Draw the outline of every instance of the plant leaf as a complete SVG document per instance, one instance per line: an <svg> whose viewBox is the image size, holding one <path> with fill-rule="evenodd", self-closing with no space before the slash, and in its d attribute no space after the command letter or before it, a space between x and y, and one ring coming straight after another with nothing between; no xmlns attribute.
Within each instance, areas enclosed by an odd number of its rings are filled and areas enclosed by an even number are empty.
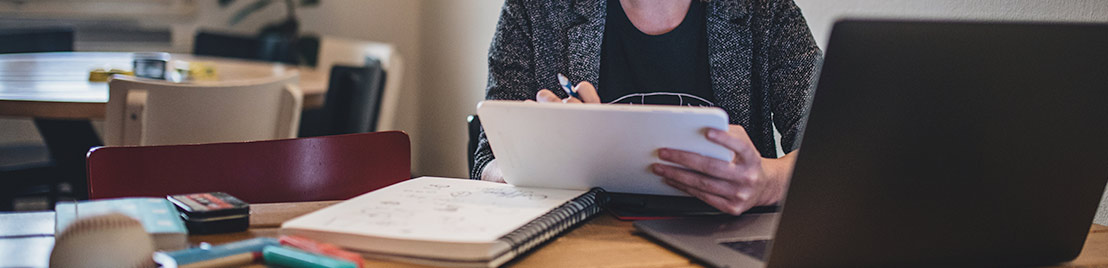
<svg viewBox="0 0 1108 268"><path fill-rule="evenodd" d="M317 6L320 4L320 0L301 0L300 2L300 6Z"/></svg>

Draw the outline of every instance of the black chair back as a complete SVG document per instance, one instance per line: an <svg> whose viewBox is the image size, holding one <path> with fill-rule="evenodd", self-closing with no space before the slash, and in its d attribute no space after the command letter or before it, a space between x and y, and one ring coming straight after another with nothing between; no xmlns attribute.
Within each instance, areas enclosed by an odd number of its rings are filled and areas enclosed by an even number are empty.
<svg viewBox="0 0 1108 268"><path fill-rule="evenodd" d="M256 38L245 36L218 33L204 32L198 32L194 40L193 54L199 55L258 60L261 52L259 50L260 42Z"/></svg>
<svg viewBox="0 0 1108 268"><path fill-rule="evenodd" d="M32 28L30 29L0 29L0 53L23 53L46 52L61 52L74 50L74 30L67 28Z"/></svg>
<svg viewBox="0 0 1108 268"><path fill-rule="evenodd" d="M365 66L355 67L336 65L331 68L330 80L327 92L325 96L325 105L321 109L305 110L302 114L299 136L305 137L372 132L376 130L380 103L386 78L386 74L379 60L367 58Z"/></svg>
<svg viewBox="0 0 1108 268"><path fill-rule="evenodd" d="M258 60L269 61L297 65L315 66L318 59L318 54L320 47L319 37L309 36L288 37L282 35L270 34L257 37L231 34L208 32L198 32L194 41L193 54L199 55Z"/></svg>

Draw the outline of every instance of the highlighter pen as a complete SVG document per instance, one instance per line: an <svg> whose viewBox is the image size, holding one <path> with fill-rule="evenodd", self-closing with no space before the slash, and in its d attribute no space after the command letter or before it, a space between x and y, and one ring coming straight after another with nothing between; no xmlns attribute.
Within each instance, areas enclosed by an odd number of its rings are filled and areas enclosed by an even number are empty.
<svg viewBox="0 0 1108 268"><path fill-rule="evenodd" d="M193 263L235 255L246 253L262 251L265 246L277 246L281 244L277 239L271 238L254 238L215 246L205 245L199 247L169 252L154 252L153 257L155 262L166 268L173 268Z"/></svg>
<svg viewBox="0 0 1108 268"><path fill-rule="evenodd" d="M580 99L580 97L576 92L572 90L572 85L570 81L567 77L560 73L558 73L557 76L558 81L560 85L561 85L563 89L569 96Z"/></svg>
<svg viewBox="0 0 1108 268"><path fill-rule="evenodd" d="M266 264L283 267L320 268L355 268L358 266L351 262L311 253L292 248L279 246L268 246L263 249L263 257Z"/></svg>
<svg viewBox="0 0 1108 268"><path fill-rule="evenodd" d="M230 267L238 267L248 265L263 259L262 252L250 252L213 259L181 265L179 268L207 268Z"/></svg>
<svg viewBox="0 0 1108 268"><path fill-rule="evenodd" d="M355 263L359 268L363 267L364 260L359 254L344 250L337 246L330 244L318 242L307 238L296 236L282 236L278 239L282 245L299 249L307 252L324 255Z"/></svg>

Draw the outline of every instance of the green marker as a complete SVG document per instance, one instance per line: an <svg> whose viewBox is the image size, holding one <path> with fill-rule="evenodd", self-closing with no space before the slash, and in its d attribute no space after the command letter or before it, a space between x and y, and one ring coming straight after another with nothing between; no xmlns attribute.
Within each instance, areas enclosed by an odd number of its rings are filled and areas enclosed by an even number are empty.
<svg viewBox="0 0 1108 268"><path fill-rule="evenodd" d="M357 265L348 261L340 260L325 256L311 253L292 248L275 246L268 246L263 249L263 256L265 263L283 267L321 268L357 268Z"/></svg>

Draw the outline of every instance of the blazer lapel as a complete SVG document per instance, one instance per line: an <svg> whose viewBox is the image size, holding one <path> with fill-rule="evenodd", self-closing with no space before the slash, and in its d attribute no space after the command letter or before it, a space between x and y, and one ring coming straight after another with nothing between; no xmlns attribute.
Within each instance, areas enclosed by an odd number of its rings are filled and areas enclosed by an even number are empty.
<svg viewBox="0 0 1108 268"><path fill-rule="evenodd" d="M588 81L598 86L601 48L603 38L607 1L599 0L579 0L573 3L572 10L578 18L565 28L568 54L566 52L568 66L565 66L566 74L572 81Z"/></svg>
<svg viewBox="0 0 1108 268"><path fill-rule="evenodd" d="M751 100L751 80L752 34L750 30L750 17L748 13L748 2L741 0L722 0L710 2L709 13L706 24L709 49L709 57L712 85L718 106L724 108L731 118L731 124L748 125L750 115L743 111L749 111Z"/></svg>

